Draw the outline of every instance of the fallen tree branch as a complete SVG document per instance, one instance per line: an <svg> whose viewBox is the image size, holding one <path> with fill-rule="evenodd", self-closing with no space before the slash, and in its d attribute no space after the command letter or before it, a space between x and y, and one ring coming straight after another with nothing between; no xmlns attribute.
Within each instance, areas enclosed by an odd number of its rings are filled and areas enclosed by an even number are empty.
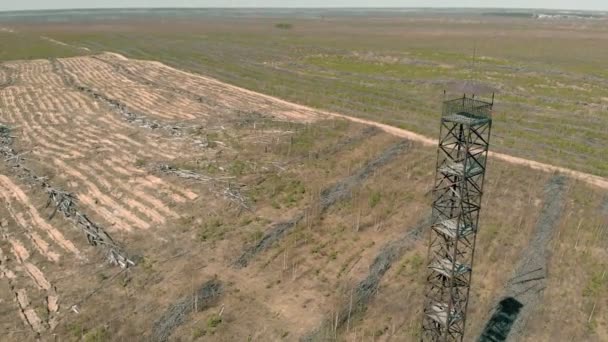
<svg viewBox="0 0 608 342"><path fill-rule="evenodd" d="M248 203L248 199L241 193L239 188L234 185L229 183L228 185L222 192L223 197L236 205L240 208L252 212L254 212Z"/></svg>
<svg viewBox="0 0 608 342"><path fill-rule="evenodd" d="M253 212L249 199L241 193L241 187L229 181L237 178L232 176L226 177L212 177L190 170L178 168L165 164L161 164L154 167L156 171L177 176L178 177L186 179L209 183L211 184L211 191L217 196L222 197L235 205L242 210Z"/></svg>
<svg viewBox="0 0 608 342"><path fill-rule="evenodd" d="M127 268L136 264L126 254L112 239L103 228L93 222L83 213L78 208L76 195L56 188L49 184L46 177L39 177L31 170L23 166L21 157L24 153L19 154L12 148L13 138L10 134L10 130L7 126L0 124L0 153L11 166L18 177L32 183L40 185L48 195L47 208L53 203L54 208L48 219L51 220L55 215L59 211L78 228L84 232L88 242L94 246L103 246L107 251L107 257L110 264L118 265L122 268Z"/></svg>
<svg viewBox="0 0 608 342"><path fill-rule="evenodd" d="M181 178L197 180L197 181L208 182L212 181L215 182L224 182L231 179L235 179L237 177L212 177L190 170L178 168L172 166L167 164L161 164L156 166L156 170L164 173L171 174L175 175Z"/></svg>
<svg viewBox="0 0 608 342"><path fill-rule="evenodd" d="M164 313L153 323L151 339L153 341L162 342L167 341L175 329L184 323L188 315L192 312L199 312L205 310L213 305L218 301L224 290L224 286L222 282L216 279L213 279L206 282L195 292L182 298L177 302L168 307Z"/></svg>

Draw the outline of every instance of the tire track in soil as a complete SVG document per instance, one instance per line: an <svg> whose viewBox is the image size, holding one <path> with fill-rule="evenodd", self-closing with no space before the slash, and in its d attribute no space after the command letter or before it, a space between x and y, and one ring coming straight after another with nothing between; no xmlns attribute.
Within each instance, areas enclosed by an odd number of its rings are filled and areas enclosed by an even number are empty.
<svg viewBox="0 0 608 342"><path fill-rule="evenodd" d="M217 303L223 291L223 283L218 280L214 279L206 282L194 293L186 296L170 306L161 316L161 317L154 322L152 330L151 340L155 342L162 342L167 341L176 328L185 322L187 317L190 313L203 311Z"/></svg>
<svg viewBox="0 0 608 342"><path fill-rule="evenodd" d="M368 275L363 279L353 288L352 301L341 306L336 316L324 320L318 328L302 337L299 341L306 342L333 340L335 331L343 327L348 320L364 313L369 303L376 295L380 282L385 274L391 267L393 263L397 261L406 253L418 242L424 238L424 233L431 223L431 217L426 217L417 223L400 239L389 242L382 247L370 266Z"/></svg>
<svg viewBox="0 0 608 342"><path fill-rule="evenodd" d="M546 286L547 266L549 255L548 246L553 236L553 232L559 223L565 200L565 196L567 189L567 178L562 175L554 175L546 184L544 190L544 203L529 243L522 254L512 278L505 285L503 296L494 308L494 312L487 322L478 340L480 342L519 341L523 336L524 330L529 319L542 302L542 292Z"/></svg>
<svg viewBox="0 0 608 342"><path fill-rule="evenodd" d="M241 255L234 263L234 267L239 268L245 268L256 255L272 246L276 242L296 227L299 222L311 213L316 212L321 215L328 209L336 203L347 199L351 197L352 191L375 172L375 170L389 163L406 151L411 148L412 144L408 141L401 141L386 149L376 158L368 162L361 168L352 175L341 180L321 192L320 200L316 205L310 206L290 219L286 221L273 224L261 239L255 245L248 248Z"/></svg>

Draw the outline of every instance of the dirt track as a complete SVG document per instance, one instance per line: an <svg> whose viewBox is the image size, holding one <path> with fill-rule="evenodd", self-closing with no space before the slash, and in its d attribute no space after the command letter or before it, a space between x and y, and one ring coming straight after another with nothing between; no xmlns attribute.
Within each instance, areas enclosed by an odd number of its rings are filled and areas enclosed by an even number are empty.
<svg viewBox="0 0 608 342"><path fill-rule="evenodd" d="M347 115L326 111L314 109L303 105L296 104L270 96L235 86L226 84L214 79L204 76L198 75L175 69L158 62L154 62L166 68L192 76L201 78L211 83L219 84L234 91L239 91L249 96L256 96L294 108L293 112L285 112L286 115L291 116L295 119L302 119L302 114L308 114L315 115L310 119L319 114L329 116L343 118L355 122L377 127L390 134L423 144L423 145L434 146L438 143L436 140L407 130L370 120L353 117ZM519 165L546 172L558 172L573 178L604 189L608 189L608 179L586 173L573 170L566 168L495 152L489 152L490 156L509 163ZM122 56L120 57L126 59L126 57Z"/></svg>
<svg viewBox="0 0 608 342"><path fill-rule="evenodd" d="M192 76L202 78L210 82L217 83L236 91L240 91L248 95L252 95L268 99L274 102L284 104L292 107L298 109L295 113L285 113L288 115L301 120L306 118L301 117L303 113L315 113L314 117L318 113L325 115L343 118L355 122L377 127L390 134L418 142L424 145L433 146L437 144L436 140L407 130L384 124L375 121L353 117L338 113L314 109L306 106L293 103L271 96L246 89L224 83L209 77L199 75L176 69L159 62L150 62L169 69ZM608 189L608 179L590 174L566 168L500 153L490 151L489 156L505 161L512 164L520 165L546 172L558 172L587 183L604 189ZM129 59L117 53L111 52L106 52L106 54L123 61L128 61ZM50 40L53 42L62 45L68 45L60 41Z"/></svg>

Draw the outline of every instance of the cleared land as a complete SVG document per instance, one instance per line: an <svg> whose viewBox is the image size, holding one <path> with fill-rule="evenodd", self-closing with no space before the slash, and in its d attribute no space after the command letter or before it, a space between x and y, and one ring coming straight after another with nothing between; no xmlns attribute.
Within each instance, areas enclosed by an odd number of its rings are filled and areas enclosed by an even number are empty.
<svg viewBox="0 0 608 342"><path fill-rule="evenodd" d="M313 17L262 17L250 18L210 17L175 20L114 20L111 27L105 24L85 25L71 23L14 25L16 30L48 36L75 46L86 47L96 52L115 51L128 57L161 61L175 67L215 77L226 82L305 105L384 123L431 137L437 137L436 116L443 89L462 94L461 82L468 79L477 89L494 89L497 93L496 122L492 144L494 151L556 165L605 177L608 173L606 160L608 142L604 128L607 124L608 97L605 90L608 84L608 27L605 20L562 20L552 21L477 15L414 14L408 15ZM291 29L277 28L276 23L290 23Z"/></svg>
<svg viewBox="0 0 608 342"><path fill-rule="evenodd" d="M62 340L177 340L264 341L310 339L415 341L419 323L425 252L424 228L429 209L429 193L435 160L435 147L417 141L404 142L401 137L320 111L235 87L206 76L190 74L157 62L131 59L116 54L98 53L51 42L29 33L24 38L54 44L61 50L45 59L5 61L0 69L0 151L5 157L0 165L0 330L9 342L57 336ZM525 326L517 329L520 340L608 340L607 213L606 190L591 183L491 157L483 206L467 331L471 341L482 334L497 303L514 288L513 281L529 265L540 265L542 277L532 299L538 307L525 307ZM81 228L48 203L49 186L74 193L79 211L104 232L137 264L125 270L107 263L107 247L90 245ZM555 179L560 179L559 200L552 195ZM66 32L44 35L64 41ZM438 114L428 113L429 125L434 125Z"/></svg>

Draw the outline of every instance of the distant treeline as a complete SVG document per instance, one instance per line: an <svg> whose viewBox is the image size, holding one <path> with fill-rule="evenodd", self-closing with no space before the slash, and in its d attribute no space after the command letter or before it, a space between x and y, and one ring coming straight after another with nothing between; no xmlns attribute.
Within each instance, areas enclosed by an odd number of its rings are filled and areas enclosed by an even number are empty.
<svg viewBox="0 0 608 342"><path fill-rule="evenodd" d="M600 19L606 17L606 13L598 13L576 12L554 11L532 12L521 12L499 11L494 12L483 12L482 15L487 16L500 16L505 17L528 18L553 18L557 19L561 18L584 19Z"/></svg>
<svg viewBox="0 0 608 342"><path fill-rule="evenodd" d="M275 27L279 29L290 29L294 26L292 24L288 23L279 23L275 24Z"/></svg>
<svg viewBox="0 0 608 342"><path fill-rule="evenodd" d="M492 16L515 17L522 18L534 18L535 14L534 13L526 12L485 12L481 15Z"/></svg>

